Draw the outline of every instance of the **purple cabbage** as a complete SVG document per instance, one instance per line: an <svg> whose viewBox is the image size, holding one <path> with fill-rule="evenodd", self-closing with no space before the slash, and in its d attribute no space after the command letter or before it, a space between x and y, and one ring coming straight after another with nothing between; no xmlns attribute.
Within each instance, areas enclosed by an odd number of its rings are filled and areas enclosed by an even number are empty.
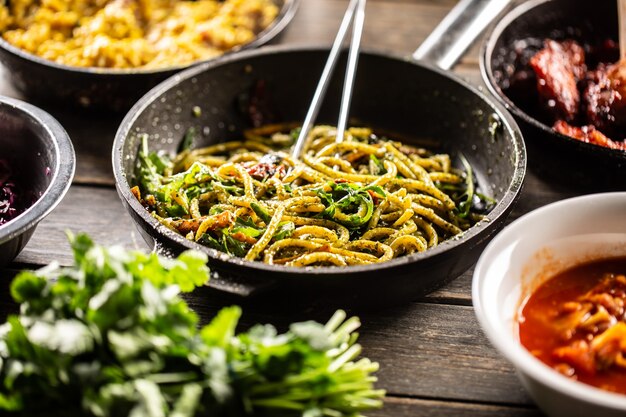
<svg viewBox="0 0 626 417"><path fill-rule="evenodd" d="M15 217L19 214L17 207L18 200L17 187L12 177L12 172L8 164L5 160L0 159L0 225L2 225Z"/></svg>

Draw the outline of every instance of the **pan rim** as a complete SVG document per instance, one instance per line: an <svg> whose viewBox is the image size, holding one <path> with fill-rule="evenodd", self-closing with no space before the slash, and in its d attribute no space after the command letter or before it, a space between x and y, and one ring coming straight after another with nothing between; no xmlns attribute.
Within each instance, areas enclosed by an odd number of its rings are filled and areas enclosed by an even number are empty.
<svg viewBox="0 0 626 417"><path fill-rule="evenodd" d="M199 60L186 64L181 64L173 66L143 69L135 68L109 68L72 66L45 59L13 45L0 36L0 50L19 58L44 67L86 75L114 77L131 76L147 76L161 74L175 73L197 65L220 60L225 57L247 50L257 48L269 42L281 33L291 21L295 15L302 0L283 0L284 3L279 13L270 26L258 33L254 39L246 44L240 45L217 56Z"/></svg>
<svg viewBox="0 0 626 417"><path fill-rule="evenodd" d="M539 129L544 132L552 135L573 147L579 147L589 152L593 152L613 158L626 159L626 151L610 148L581 141L555 131L550 127L531 116L515 104L502 90L497 83L493 74L493 68L491 63L496 44L508 26L516 20L537 7L555 0L529 0L512 9L503 16L495 25L490 28L483 41L480 50L479 66L482 79L490 94L494 96L506 109L525 122Z"/></svg>
<svg viewBox="0 0 626 417"><path fill-rule="evenodd" d="M209 62L190 68L167 79L145 94L131 109L124 118L115 136L112 151L112 161L117 190L124 203L162 238L188 249L198 250L209 255L209 266L212 259L238 267L247 267L286 276L307 274L330 277L340 274L357 274L392 269L436 258L458 247L461 243L474 241L481 238L485 232L483 225L500 219L508 213L519 196L526 173L526 148L519 127L514 119L500 103L490 98L478 89L456 75L438 68L432 64L416 61L410 57L365 48L362 54L396 60L418 66L438 74L458 84L487 104L500 119L512 143L515 160L512 179L500 200L488 216L489 220L483 220L461 234L449 239L426 251L396 258L381 263L346 267L331 266L327 267L291 267L280 265L269 265L259 261L247 261L190 241L168 229L153 218L130 192L130 185L122 170L122 149L127 138L130 134L130 128L138 116L159 98L163 94L182 82L217 67L259 56L295 52L328 52L328 46L301 46L280 45L265 47L226 57L218 61Z"/></svg>

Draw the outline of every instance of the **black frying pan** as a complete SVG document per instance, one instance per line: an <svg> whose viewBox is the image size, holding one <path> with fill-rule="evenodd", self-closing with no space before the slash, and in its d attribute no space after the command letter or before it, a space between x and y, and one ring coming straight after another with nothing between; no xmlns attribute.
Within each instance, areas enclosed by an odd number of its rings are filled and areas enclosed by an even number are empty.
<svg viewBox="0 0 626 417"><path fill-rule="evenodd" d="M482 76L492 94L513 113L522 130L528 147L529 167L541 176L581 190L626 189L626 152L602 147L582 142L557 133L551 129L551 121L544 118L537 103L536 88L532 79L526 87L508 90L512 70L524 69L527 58L539 49L544 38L574 39L594 46L609 38L617 42L617 15L616 0L532 0L522 4L508 13L494 26L483 44L480 60ZM524 40L528 46L526 57L518 58L514 47ZM529 95L520 95L519 91L527 91Z"/></svg>
<svg viewBox="0 0 626 417"><path fill-rule="evenodd" d="M63 103L75 107L118 112L125 112L140 98L155 85L191 65L176 66L159 69L118 69L73 67L46 60L15 47L0 37L0 61L6 68L5 74L11 83L28 98L41 102ZM253 41L230 52L255 48L268 42L280 34L294 16L300 0L274 0L281 9L273 24L258 35ZM210 61L220 58L211 58Z"/></svg>
<svg viewBox="0 0 626 417"><path fill-rule="evenodd" d="M191 242L162 226L149 215L130 192L140 133L150 134L150 148L173 152L187 127L194 126L203 136L198 146L237 138L249 124L246 114L241 111L241 102L261 81L265 84L266 97L275 113L276 121L295 121L303 119L328 54L328 49L273 47L244 53L190 69L162 83L139 101L127 115L117 133L113 148L113 166L118 192L143 237L158 250L175 254L190 248L201 250L209 255L211 268L220 275L211 281L214 287L248 296L263 288L291 296L284 300L293 301L293 296L317 295L347 303L369 304L395 303L412 299L441 286L455 278L473 264L488 241L504 224L506 217L519 193L525 173L525 149L518 127L502 106L451 74L431 65L392 55L369 52L361 53L350 114L354 125L364 125L395 133L410 143L425 139L438 142L440 151L465 155L475 170L481 189L499 201L488 218L462 235L424 253L402 257L382 264L350 267L300 268L268 265L240 260ZM339 71L333 79L318 121L324 123L336 123L343 74ZM193 106L202 107L201 118L193 117ZM492 135L489 127L498 125Z"/></svg>

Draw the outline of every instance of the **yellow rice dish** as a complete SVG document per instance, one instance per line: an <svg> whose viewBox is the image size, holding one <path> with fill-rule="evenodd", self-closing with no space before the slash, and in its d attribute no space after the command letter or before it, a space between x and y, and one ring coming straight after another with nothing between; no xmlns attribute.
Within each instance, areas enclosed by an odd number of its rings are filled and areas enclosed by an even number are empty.
<svg viewBox="0 0 626 417"><path fill-rule="evenodd" d="M5 40L17 47L46 59L70 66L110 68L158 68L182 65L220 55L229 50L253 41L257 35L271 24L280 10L272 0L198 0L194 1L180 0L12 0L0 6L0 31Z"/></svg>

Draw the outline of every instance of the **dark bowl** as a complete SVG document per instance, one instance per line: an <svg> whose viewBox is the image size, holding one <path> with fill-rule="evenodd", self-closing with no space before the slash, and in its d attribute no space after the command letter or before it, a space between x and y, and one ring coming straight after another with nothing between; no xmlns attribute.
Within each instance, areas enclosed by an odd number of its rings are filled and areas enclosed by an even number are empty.
<svg viewBox="0 0 626 417"><path fill-rule="evenodd" d="M20 190L27 192L36 201L17 217L0 226L0 268L12 261L24 247L32 235L38 223L50 213L62 199L71 185L75 168L75 155L71 141L64 129L52 116L38 108L18 100L0 96L0 156L18 167L13 166L23 180Z"/></svg>
<svg viewBox="0 0 626 417"><path fill-rule="evenodd" d="M157 250L176 254L187 249L200 250L208 254L210 267L220 275L210 283L215 287L240 294L252 294L260 288L268 289L279 288L302 297L322 294L324 300L341 299L343 303L377 305L409 300L438 288L458 276L475 262L485 244L502 226L520 190L525 172L525 149L518 128L510 115L501 107L463 81L437 68L401 57L369 52L361 52L351 109L352 125L365 125L392 133L408 142L429 139L440 143L438 150L450 152L454 158L462 152L473 166L481 188L499 201L488 217L489 221L482 221L463 234L423 253L397 258L382 264L346 267L303 268L276 266L242 260L192 242L162 226L142 206L130 192L141 133L148 133L150 149L174 152L187 127L191 126L203 133L195 147L238 138L243 129L250 127L247 117L240 111L242 99L263 79L265 86L265 98L275 112L277 121L297 121L303 119L328 54L327 49L272 47L245 53L193 68L173 77L152 90L133 107L120 126L113 147L113 168L120 197L145 240ZM336 124L343 73L337 70L318 118L319 123ZM491 122L497 122L499 126L492 136L489 132ZM201 106L201 117L193 116L193 106ZM345 64L345 57L338 68Z"/></svg>
<svg viewBox="0 0 626 417"><path fill-rule="evenodd" d="M529 94L523 101L507 89L513 71L523 68L528 56L520 60L514 49L523 40L528 45L527 54L537 51L545 38L562 39L574 39L580 42L595 45L607 39L617 40L617 17L616 0L532 0L523 3L506 14L490 31L483 42L480 59L481 75L490 92L511 112L521 127L528 150L529 168L539 175L557 183L583 190L626 190L626 152L583 142L555 132L541 113L536 94ZM536 87L532 82L522 90L536 92Z"/></svg>
<svg viewBox="0 0 626 417"><path fill-rule="evenodd" d="M127 111L134 103L155 85L183 69L206 61L198 61L190 64L159 69L116 69L75 67L61 64L38 57L12 45L0 37L0 61L7 69L5 73L11 83L24 95L41 103L52 102L92 109L119 112ZM275 21L251 42L228 52L227 55L246 49L255 48L268 42L281 33L295 15L300 0L275 0L281 9ZM215 60L222 57L208 59Z"/></svg>

